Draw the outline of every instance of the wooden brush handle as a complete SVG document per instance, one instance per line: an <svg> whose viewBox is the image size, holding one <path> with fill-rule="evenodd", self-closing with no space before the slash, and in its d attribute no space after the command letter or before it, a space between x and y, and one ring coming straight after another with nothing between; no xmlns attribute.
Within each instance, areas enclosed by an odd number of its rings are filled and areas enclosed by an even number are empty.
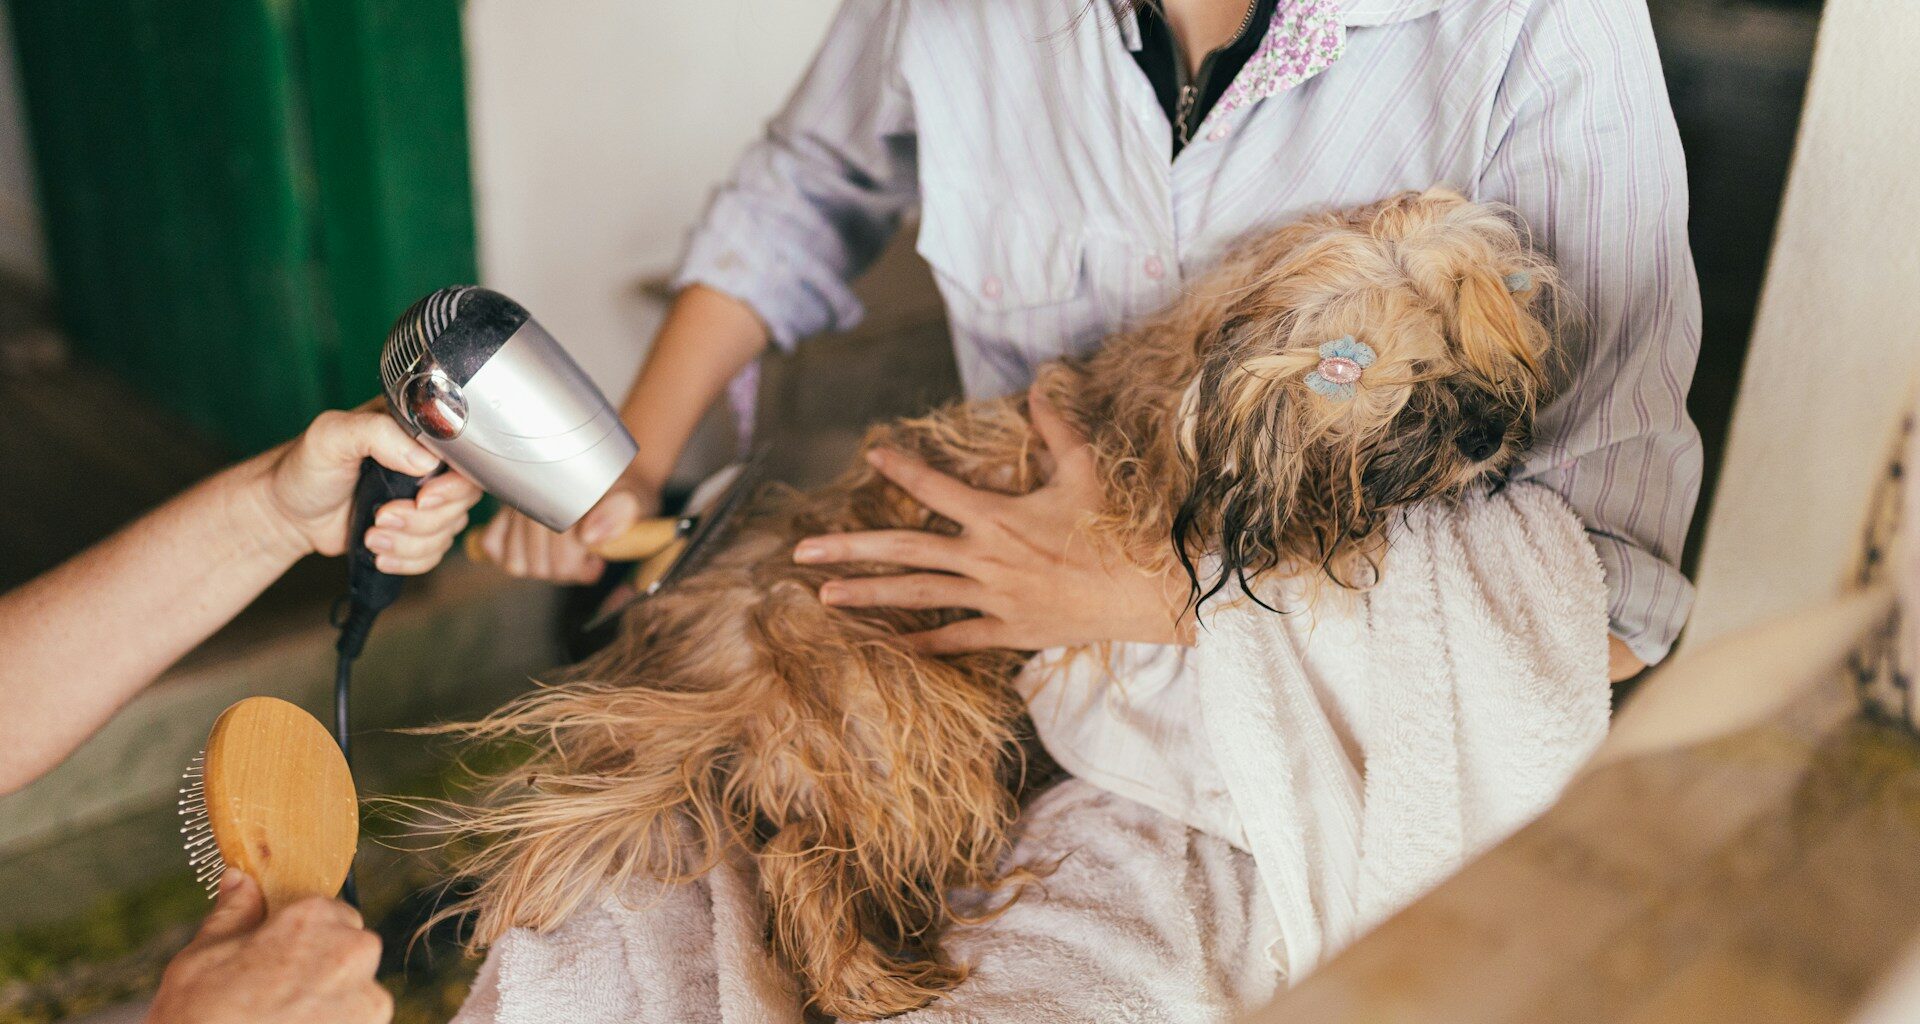
<svg viewBox="0 0 1920 1024"><path fill-rule="evenodd" d="M305 897L334 897L339 893L357 849L359 818L357 795L348 767L334 739L320 722L298 706L277 698L251 697L229 707L214 724L204 756L204 790L210 827L226 866L248 873L261 885L270 913Z"/></svg>
<svg viewBox="0 0 1920 1024"><path fill-rule="evenodd" d="M676 517L657 517L639 521L621 533L592 547L593 554L609 561L636 561L648 558L668 546L676 537L680 520ZM465 552L471 560L483 563L492 561L481 547L482 529L475 529L468 532L463 542Z"/></svg>

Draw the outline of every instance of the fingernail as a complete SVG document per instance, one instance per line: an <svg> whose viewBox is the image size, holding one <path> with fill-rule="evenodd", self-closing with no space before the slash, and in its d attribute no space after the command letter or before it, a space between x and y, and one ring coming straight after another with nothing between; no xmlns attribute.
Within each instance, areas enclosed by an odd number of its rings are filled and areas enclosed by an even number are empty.
<svg viewBox="0 0 1920 1024"><path fill-rule="evenodd" d="M384 510L376 517L376 526L391 529L398 529L404 525L404 519L399 513L389 510Z"/></svg>
<svg viewBox="0 0 1920 1024"><path fill-rule="evenodd" d="M437 507L443 503L442 497L438 491L430 491L420 495L416 500L416 506L420 509L425 510Z"/></svg>
<svg viewBox="0 0 1920 1024"><path fill-rule="evenodd" d="M878 467L883 463L885 456L883 449L874 448L876 449L870 449L864 453L865 460L871 465Z"/></svg>
<svg viewBox="0 0 1920 1024"><path fill-rule="evenodd" d="M826 552L820 544L812 541L803 541L796 546L793 555L794 561L798 563L818 562L824 559Z"/></svg>
<svg viewBox="0 0 1920 1024"><path fill-rule="evenodd" d="M819 595L822 602L828 604L834 604L844 596L844 588L836 582L827 582L820 587Z"/></svg>
<svg viewBox="0 0 1920 1024"><path fill-rule="evenodd" d="M368 549L377 552L391 551L393 545L392 539L383 534L374 533L367 536L366 543Z"/></svg>
<svg viewBox="0 0 1920 1024"><path fill-rule="evenodd" d="M410 455L408 461L410 466L422 474L430 472L438 466L439 460L430 452L423 450L418 450Z"/></svg>
<svg viewBox="0 0 1920 1024"><path fill-rule="evenodd" d="M220 875L218 889L223 892L229 891L240 885L244 875L241 871L227 867Z"/></svg>

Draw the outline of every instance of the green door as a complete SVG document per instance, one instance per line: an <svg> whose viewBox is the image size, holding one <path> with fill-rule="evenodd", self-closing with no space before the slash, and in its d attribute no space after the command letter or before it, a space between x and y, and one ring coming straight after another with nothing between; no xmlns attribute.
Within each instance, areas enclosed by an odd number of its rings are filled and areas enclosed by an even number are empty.
<svg viewBox="0 0 1920 1024"><path fill-rule="evenodd" d="M77 348L241 452L291 436L320 408L358 403L377 392L377 352L390 321L414 298L430 289L475 278L459 0L9 0L52 263L63 319Z"/></svg>

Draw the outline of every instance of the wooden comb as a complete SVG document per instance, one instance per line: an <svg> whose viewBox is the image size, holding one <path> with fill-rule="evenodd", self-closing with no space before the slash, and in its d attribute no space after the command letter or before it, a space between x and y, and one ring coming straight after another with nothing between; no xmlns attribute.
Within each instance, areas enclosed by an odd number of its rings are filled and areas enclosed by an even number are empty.
<svg viewBox="0 0 1920 1024"><path fill-rule="evenodd" d="M270 913L309 896L335 897L347 876L358 845L358 798L347 763L333 736L312 715L292 703L272 697L251 697L231 705L216 720L203 752L185 772L179 808L186 821L180 830L198 879L212 895L227 867L246 872L261 885Z"/></svg>

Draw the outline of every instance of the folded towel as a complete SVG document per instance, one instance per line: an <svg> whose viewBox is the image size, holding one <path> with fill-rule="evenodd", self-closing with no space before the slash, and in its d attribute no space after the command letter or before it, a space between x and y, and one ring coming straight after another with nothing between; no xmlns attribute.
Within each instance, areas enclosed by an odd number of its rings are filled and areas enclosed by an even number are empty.
<svg viewBox="0 0 1920 1024"><path fill-rule="evenodd" d="M1235 843L1255 856L1282 932L1273 962L1292 981L1546 807L1605 733L1609 711L1606 592L1600 564L1577 518L1558 495L1538 485L1515 485L1495 494L1413 508L1395 525L1381 581L1362 596L1309 592L1297 584L1273 586L1261 597L1286 613L1276 615L1235 592L1210 605L1193 651L1127 644L1100 659L1054 653L1037 660L1021 680L1044 745L1067 770Z"/></svg>
<svg viewBox="0 0 1920 1024"><path fill-rule="evenodd" d="M947 948L974 972L947 1000L895 1019L905 1024L1058 1024L1123 1020L1215 1024L1276 995L1276 975L1260 951L1275 939L1275 924L1252 858L1232 845L1095 786L1069 779L1038 797L1024 815L1010 863L1059 866L1004 914L951 932ZM580 913L548 935L514 930L494 947L456 1024L801 1024L802 1016L788 979L765 955L759 904L748 873L727 864L693 884L665 889L649 885ZM985 908L987 896L966 894L971 908Z"/></svg>

